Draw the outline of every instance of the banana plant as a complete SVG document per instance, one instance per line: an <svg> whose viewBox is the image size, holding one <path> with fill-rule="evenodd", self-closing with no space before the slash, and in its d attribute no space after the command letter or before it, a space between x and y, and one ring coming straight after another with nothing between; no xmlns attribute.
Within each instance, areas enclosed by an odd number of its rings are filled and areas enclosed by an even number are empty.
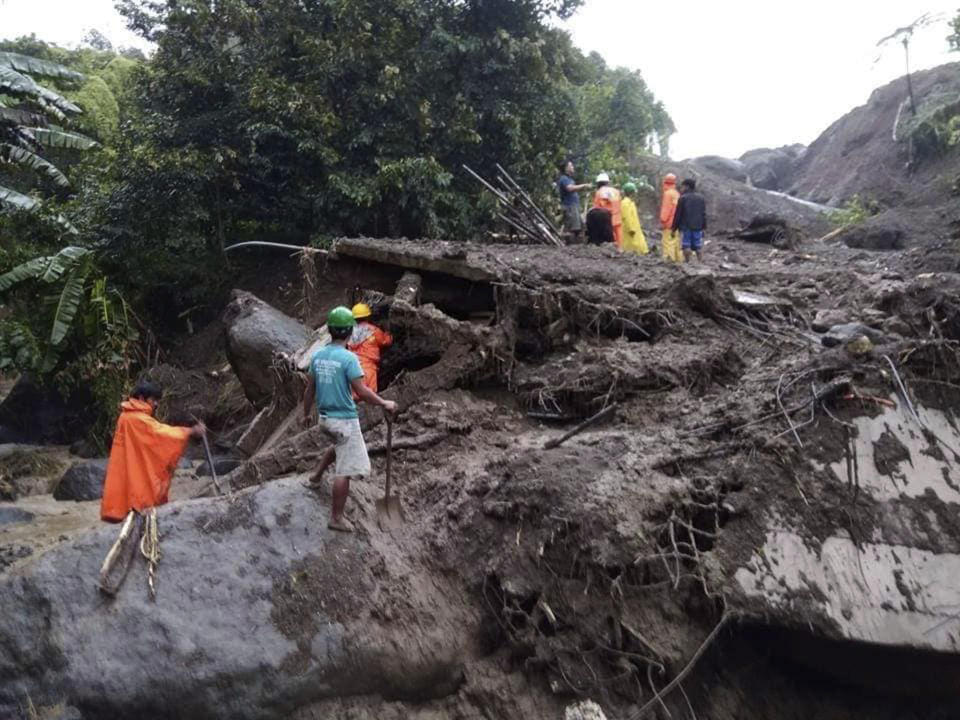
<svg viewBox="0 0 960 720"><path fill-rule="evenodd" d="M5 293L21 283L33 280L49 285L63 281L59 293L54 296L56 305L48 341L49 349L58 348L67 336L80 309L83 299L86 282L92 268L92 253L90 249L77 246L67 246L54 255L34 258L17 266L0 277L0 293Z"/></svg>
<svg viewBox="0 0 960 720"><path fill-rule="evenodd" d="M82 112L79 107L60 94L36 82L33 76L42 76L75 83L84 80L83 75L56 63L15 53L0 52L0 164L30 171L62 190L69 188L69 180L56 166L42 156L46 148L89 150L98 144L92 139L50 124L49 117L61 123ZM31 212L38 210L42 204L38 199L9 188L0 186L0 212L21 210ZM77 231L66 219L58 215L53 219L67 232L74 235Z"/></svg>

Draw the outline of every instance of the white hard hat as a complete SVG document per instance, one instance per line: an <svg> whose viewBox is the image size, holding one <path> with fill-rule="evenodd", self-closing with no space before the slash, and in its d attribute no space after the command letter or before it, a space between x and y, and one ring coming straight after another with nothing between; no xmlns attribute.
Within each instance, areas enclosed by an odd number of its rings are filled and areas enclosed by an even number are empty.
<svg viewBox="0 0 960 720"><path fill-rule="evenodd" d="M609 183L610 179L608 173L602 172L597 175L595 182L598 183L605 182Z"/></svg>

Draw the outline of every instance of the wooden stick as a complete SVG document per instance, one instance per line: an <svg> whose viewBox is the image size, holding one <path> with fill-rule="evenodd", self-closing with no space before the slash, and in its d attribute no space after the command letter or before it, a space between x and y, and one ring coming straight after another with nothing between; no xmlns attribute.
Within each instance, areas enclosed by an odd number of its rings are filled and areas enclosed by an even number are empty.
<svg viewBox="0 0 960 720"><path fill-rule="evenodd" d="M544 445L544 449L553 449L572 437L582 432L592 424L601 419L610 415L617 408L617 403L614 403L609 406L601 410L585 420L559 438L550 440Z"/></svg>

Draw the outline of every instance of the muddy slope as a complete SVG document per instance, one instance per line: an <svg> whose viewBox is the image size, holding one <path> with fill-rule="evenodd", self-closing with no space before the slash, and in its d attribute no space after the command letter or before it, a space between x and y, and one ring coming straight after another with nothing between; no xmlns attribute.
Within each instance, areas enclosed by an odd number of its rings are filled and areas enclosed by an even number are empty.
<svg viewBox="0 0 960 720"><path fill-rule="evenodd" d="M960 156L956 150L937 160L920 163L914 168L908 167L909 157L906 143L893 141L894 125L899 113L909 113L909 109L901 107L907 97L905 78L899 78L873 92L867 102L836 121L809 146L794 170L794 182L790 190L791 194L825 204L840 205L855 194L872 199L889 208L909 202L926 206L942 202L949 191L949 179L960 173ZM914 89L919 104L937 96L960 96L960 63L952 63L912 74Z"/></svg>
<svg viewBox="0 0 960 720"><path fill-rule="evenodd" d="M118 717L395 718L562 718L566 706L588 696L612 717L809 718L950 718L960 712L954 690L960 682L960 525L956 520L960 497L960 304L960 276L947 272L915 277L916 253L875 253L809 243L792 252L729 240L710 242L707 265L677 267L588 247L562 249L356 239L339 241L330 264L344 278L367 269L371 288L388 295L407 272L421 275L423 305L396 299L397 359L386 393L403 403L392 466L408 520L391 535L377 529L373 508L384 472L382 425L373 413L364 420L375 466L372 478L354 483L349 512L360 531L347 539L327 533L328 487L315 495L294 478L236 471L234 496L174 502L161 511L164 550L157 603L147 601L143 567L134 568L118 600L103 602L91 584L113 531L90 527L90 511L57 541L30 550L0 571L0 604L11 612L0 623L0 716L18 716L28 696L37 707L66 702L89 720ZM544 447L585 417L616 404L605 419L557 447ZM19 514L17 543L29 547L28 521ZM829 349L816 327L838 337L855 327Z"/></svg>

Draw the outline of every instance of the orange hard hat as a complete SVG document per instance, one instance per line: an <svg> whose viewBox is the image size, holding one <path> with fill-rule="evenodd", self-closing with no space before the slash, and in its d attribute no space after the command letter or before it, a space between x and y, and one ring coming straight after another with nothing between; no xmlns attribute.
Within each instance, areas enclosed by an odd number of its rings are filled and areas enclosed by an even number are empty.
<svg viewBox="0 0 960 720"><path fill-rule="evenodd" d="M675 183L677 178L675 174L673 173L667 173L664 177L664 182L669 183Z"/></svg>

